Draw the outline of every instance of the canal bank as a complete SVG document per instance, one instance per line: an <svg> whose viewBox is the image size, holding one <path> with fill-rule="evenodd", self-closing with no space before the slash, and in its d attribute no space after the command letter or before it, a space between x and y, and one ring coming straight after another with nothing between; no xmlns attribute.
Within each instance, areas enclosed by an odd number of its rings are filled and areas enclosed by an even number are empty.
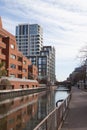
<svg viewBox="0 0 87 130"><path fill-rule="evenodd" d="M46 86L46 84L40 84L40 86L38 87L32 88L28 88L16 89L2 90L0 90L0 101L3 100L11 98L13 98L26 95L40 92L47 91L51 91L56 89L56 86ZM0 87L1 87L1 86L0 85Z"/></svg>
<svg viewBox="0 0 87 130"><path fill-rule="evenodd" d="M4 100L8 98L9 100L9 98L13 98L26 95L35 93L43 91L46 91L47 89L47 87L39 87L35 88L28 88L30 89L27 88L21 89L7 90L0 90L0 101L3 100Z"/></svg>
<svg viewBox="0 0 87 130"><path fill-rule="evenodd" d="M60 96L61 98L61 93L60 93L57 91L45 91L37 93L21 96L19 97L10 98L3 101L0 101L0 128L3 130L9 130L10 128L14 129L27 130L34 130L35 127L51 112L56 108L56 101L57 101Z"/></svg>
<svg viewBox="0 0 87 130"><path fill-rule="evenodd" d="M58 99L54 101L56 101L56 107L51 111L50 112L34 129L35 130L40 130L38 129L45 130L56 130L60 129L61 125L61 123L62 123L64 118L65 118L69 103L71 98L71 94L66 91L63 91L64 89L63 87L62 91L59 91L58 92L58 88L55 92L55 96L56 95L56 91L58 95L54 97L56 98L54 99ZM63 93L67 92L68 94L67 95Z"/></svg>
<svg viewBox="0 0 87 130"><path fill-rule="evenodd" d="M69 110L66 118L61 129L62 130L87 130L87 117L86 112L87 114L87 92L84 91L80 89L76 88L73 87L72 90L72 96L71 101L69 106Z"/></svg>

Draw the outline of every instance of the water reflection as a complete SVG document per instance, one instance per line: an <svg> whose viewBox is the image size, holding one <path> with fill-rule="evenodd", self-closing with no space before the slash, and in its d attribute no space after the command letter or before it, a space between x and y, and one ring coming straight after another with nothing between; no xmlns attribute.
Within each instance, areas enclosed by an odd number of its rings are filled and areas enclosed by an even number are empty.
<svg viewBox="0 0 87 130"><path fill-rule="evenodd" d="M20 97L12 99L7 100L0 102L0 130L33 130L36 125L48 114L49 114L50 110L51 112L55 106L55 102L57 101L60 96L58 95L64 96L62 92L60 95L60 92L56 91L57 92L54 91L50 92L43 92L30 95Z"/></svg>
<svg viewBox="0 0 87 130"><path fill-rule="evenodd" d="M33 130L34 127L53 109L54 105L52 93L51 95L50 92L42 92L44 93L39 93L27 96L23 96L18 98L11 99L0 102L0 130Z"/></svg>
<svg viewBox="0 0 87 130"><path fill-rule="evenodd" d="M34 116L37 111L37 95L34 95L30 96L26 96L18 98L12 99L8 101L8 100L4 102L1 102L0 105L0 130L23 130L21 129L25 128L25 126L28 120L30 120L30 118Z"/></svg>

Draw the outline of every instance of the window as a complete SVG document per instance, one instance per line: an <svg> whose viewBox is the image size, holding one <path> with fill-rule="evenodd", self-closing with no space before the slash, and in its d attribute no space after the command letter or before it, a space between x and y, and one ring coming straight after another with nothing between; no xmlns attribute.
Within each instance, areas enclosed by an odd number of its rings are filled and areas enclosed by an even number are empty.
<svg viewBox="0 0 87 130"><path fill-rule="evenodd" d="M22 71L22 66L18 66L18 70L21 71Z"/></svg>
<svg viewBox="0 0 87 130"><path fill-rule="evenodd" d="M11 48L14 49L15 49L15 47L12 43L11 45Z"/></svg>
<svg viewBox="0 0 87 130"><path fill-rule="evenodd" d="M34 88L34 85L31 86Z"/></svg>
<svg viewBox="0 0 87 130"><path fill-rule="evenodd" d="M12 59L16 59L16 56L13 54L12 54L10 56Z"/></svg>
<svg viewBox="0 0 87 130"><path fill-rule="evenodd" d="M23 61L23 64L26 64L26 61Z"/></svg>
<svg viewBox="0 0 87 130"><path fill-rule="evenodd" d="M20 89L24 88L24 85L20 85Z"/></svg>
<svg viewBox="0 0 87 130"><path fill-rule="evenodd" d="M18 57L18 61L22 62L22 57Z"/></svg>
<svg viewBox="0 0 87 130"><path fill-rule="evenodd" d="M13 124L15 120L13 119L9 119L8 123L9 121L9 124Z"/></svg>
<svg viewBox="0 0 87 130"><path fill-rule="evenodd" d="M39 58L39 64L41 64L41 58Z"/></svg>
<svg viewBox="0 0 87 130"><path fill-rule="evenodd" d="M23 72L26 72L28 70L24 69L23 68Z"/></svg>
<svg viewBox="0 0 87 130"><path fill-rule="evenodd" d="M14 64L10 64L10 68L14 68L15 70L16 66L15 64Z"/></svg>

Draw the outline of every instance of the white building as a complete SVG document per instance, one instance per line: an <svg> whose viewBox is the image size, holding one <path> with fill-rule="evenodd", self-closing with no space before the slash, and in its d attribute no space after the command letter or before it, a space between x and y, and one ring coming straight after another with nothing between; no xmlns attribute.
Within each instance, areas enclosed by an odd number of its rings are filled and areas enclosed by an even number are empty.
<svg viewBox="0 0 87 130"><path fill-rule="evenodd" d="M21 24L17 26L16 27L16 39L19 51L20 51L26 56L39 55L40 52L43 46L43 30L41 26L37 24Z"/></svg>

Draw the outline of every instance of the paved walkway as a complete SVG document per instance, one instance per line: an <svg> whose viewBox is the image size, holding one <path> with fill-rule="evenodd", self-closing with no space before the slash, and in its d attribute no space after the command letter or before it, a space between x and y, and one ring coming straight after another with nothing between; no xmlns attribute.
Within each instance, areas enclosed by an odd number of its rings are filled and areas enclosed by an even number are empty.
<svg viewBox="0 0 87 130"><path fill-rule="evenodd" d="M72 91L72 96L71 101L69 107L69 111L62 127L61 130L87 130L87 92L85 92L77 88L73 88Z"/></svg>

